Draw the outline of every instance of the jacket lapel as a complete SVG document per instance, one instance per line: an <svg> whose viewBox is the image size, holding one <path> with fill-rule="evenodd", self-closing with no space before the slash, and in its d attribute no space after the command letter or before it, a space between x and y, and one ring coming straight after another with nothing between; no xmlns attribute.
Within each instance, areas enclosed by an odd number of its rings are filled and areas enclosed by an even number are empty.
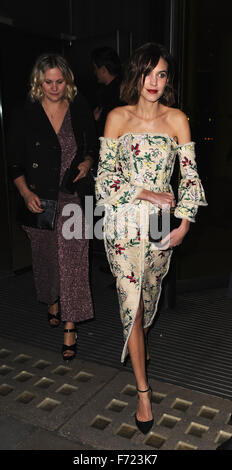
<svg viewBox="0 0 232 470"><path fill-rule="evenodd" d="M34 103L28 102L26 105L26 109L28 117L28 123L32 130L34 135L34 131L38 135L39 135L45 140L52 143L53 145L57 145L60 147L59 141L57 136L52 125L43 108L39 101Z"/></svg>

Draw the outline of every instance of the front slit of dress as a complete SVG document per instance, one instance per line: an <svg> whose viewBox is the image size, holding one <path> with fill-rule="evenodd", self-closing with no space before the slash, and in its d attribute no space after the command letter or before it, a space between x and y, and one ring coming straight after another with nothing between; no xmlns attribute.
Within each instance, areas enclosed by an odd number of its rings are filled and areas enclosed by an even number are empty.
<svg viewBox="0 0 232 470"><path fill-rule="evenodd" d="M168 272L171 260L172 250L159 251L147 240L141 240L139 252L140 260L136 263L137 271L133 273L134 277L128 276L128 258L125 265L122 258L120 260L120 275L116 275L116 283L120 307L120 314L123 326L124 344L120 362L124 362L128 352L128 343L136 318L141 296L142 295L144 307L144 318L143 329L148 328L152 323L156 314L162 288L162 281ZM120 244L121 249L129 242L121 239ZM130 261L130 266L129 273L133 268L132 258ZM119 246L119 240L114 240L113 244ZM151 255L146 262L146 254L151 253ZM149 308L145 307L145 302L149 303Z"/></svg>

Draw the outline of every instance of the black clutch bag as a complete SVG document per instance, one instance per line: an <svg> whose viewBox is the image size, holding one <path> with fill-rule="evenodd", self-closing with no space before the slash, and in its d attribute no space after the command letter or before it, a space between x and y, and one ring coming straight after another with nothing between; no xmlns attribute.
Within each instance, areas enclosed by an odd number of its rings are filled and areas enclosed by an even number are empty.
<svg viewBox="0 0 232 470"><path fill-rule="evenodd" d="M34 213L30 212L24 204L20 212L20 220L23 225L39 229L54 230L55 226L57 207L57 201L53 200L44 199L40 198L41 208L43 208L43 212L39 213Z"/></svg>
<svg viewBox="0 0 232 470"><path fill-rule="evenodd" d="M167 237L171 231L179 227L181 223L182 219L174 217L174 209L170 211L161 211L161 208L158 213L151 214L149 218L149 241L156 244L160 243L163 239Z"/></svg>

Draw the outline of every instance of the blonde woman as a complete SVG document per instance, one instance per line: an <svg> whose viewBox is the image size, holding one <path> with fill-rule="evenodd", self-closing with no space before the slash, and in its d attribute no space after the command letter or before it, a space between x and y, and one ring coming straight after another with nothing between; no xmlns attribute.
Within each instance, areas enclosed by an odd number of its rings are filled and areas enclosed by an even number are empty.
<svg viewBox="0 0 232 470"><path fill-rule="evenodd" d="M161 290L162 280L168 271L173 247L181 243L195 217L199 205L206 205L204 192L197 171L195 160L194 145L191 141L188 119L183 112L172 107L174 100L173 85L173 62L171 56L162 45L148 43L134 51L127 66L121 89L121 98L127 105L115 109L109 113L101 143L100 157L96 187L97 205L105 205L105 246L112 272L116 278L116 282L125 342L121 356L122 363L129 352L136 380L139 400L135 418L138 428L145 434L151 429L153 422L151 403L151 390L148 384L145 365L146 349L146 335L154 319ZM149 239L149 215L156 213L162 206L173 208L175 216L179 221L179 227L171 231L169 243L164 238L159 247ZM182 177L179 188L179 199L176 204L170 182L176 154L179 158Z"/></svg>
<svg viewBox="0 0 232 470"><path fill-rule="evenodd" d="M34 277L38 300L48 305L48 319L51 327L59 326L60 318L64 323L64 343L62 350L64 360L73 359L76 353L77 323L94 317L88 277L88 241L83 237L79 239L65 239L62 234L62 226L65 219L61 216L64 205L72 203L80 206L80 195L75 191L66 191L62 180L74 158L77 163L74 182L86 176L94 161L97 146L93 119L85 101L76 88L73 74L65 58L57 54L43 54L37 60L32 71L29 98L23 108L14 113L9 138L9 166L11 175L20 195L25 210L21 211L21 223L31 242ZM57 201L56 222L54 230L35 228L33 222L34 215L42 213L41 199ZM83 219L80 215L80 225Z"/></svg>

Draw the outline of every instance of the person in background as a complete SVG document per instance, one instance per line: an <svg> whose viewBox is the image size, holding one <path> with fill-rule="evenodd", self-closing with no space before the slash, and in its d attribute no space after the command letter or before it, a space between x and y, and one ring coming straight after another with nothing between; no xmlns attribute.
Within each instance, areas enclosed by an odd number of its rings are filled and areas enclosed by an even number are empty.
<svg viewBox="0 0 232 470"><path fill-rule="evenodd" d="M91 56L94 72L95 75L99 84L99 87L97 95L97 104L93 112L96 123L98 135L103 137L106 119L109 112L114 108L122 104L120 98L121 68L121 64L119 56L113 48L105 46L93 50Z"/></svg>
<svg viewBox="0 0 232 470"><path fill-rule="evenodd" d="M88 275L88 242L83 233L81 238L66 239L62 233L63 222L62 211L66 204L80 205L80 193L71 194L62 187L63 178L73 159L77 157L77 165L75 182L85 177L92 166L96 156L97 142L95 125L91 110L89 110L85 100L78 91L74 82L74 76L65 58L57 54L42 54L36 61L32 71L29 96L24 106L13 113L9 137L8 154L10 174L18 190L23 208L20 221L31 242L33 270L38 301L48 304L48 320L51 327L57 327L62 319L64 323L64 343L62 347L63 360L72 360L76 354L77 326L78 322L93 318L93 308ZM43 212L40 198L57 201L56 223L54 230L36 228L28 220L30 216ZM80 208L78 223L83 224L83 212Z"/></svg>
<svg viewBox="0 0 232 470"><path fill-rule="evenodd" d="M101 145L96 186L96 194L97 204L105 206L105 218L104 227L105 247L112 272L115 277L124 336L124 345L121 358L123 363L129 351L138 391L138 404L135 416L136 425L142 433L147 434L153 425L151 402L151 391L146 372L147 334L156 314L163 278L168 272L173 248L181 244L195 218L199 205L207 205L203 188L197 171L194 144L191 139L188 119L182 111L173 107L174 102L173 81L173 60L163 45L148 43L135 50L129 61L121 87L121 99L128 104L114 109L108 115L104 135L101 139ZM165 206L173 209L175 218L179 218L179 227L170 231L169 244L167 238L162 240L158 248L149 238L149 216L156 213ZM179 185L179 196L176 204L170 182L176 155L179 157L182 178Z"/></svg>
<svg viewBox="0 0 232 470"><path fill-rule="evenodd" d="M116 51L111 47L105 46L94 49L91 54L91 58L94 74L97 80L98 84L95 101L96 99L95 107L93 111L98 137L104 136L104 129L108 113L113 109L121 105L122 103L120 97L121 71L122 68L120 59ZM107 273L111 272L107 261L100 266L100 271ZM103 243L95 240L99 249L104 252L104 247ZM96 223L102 218L102 214L100 217L95 216L95 221ZM110 285L111 288L115 289L115 282L113 281Z"/></svg>

